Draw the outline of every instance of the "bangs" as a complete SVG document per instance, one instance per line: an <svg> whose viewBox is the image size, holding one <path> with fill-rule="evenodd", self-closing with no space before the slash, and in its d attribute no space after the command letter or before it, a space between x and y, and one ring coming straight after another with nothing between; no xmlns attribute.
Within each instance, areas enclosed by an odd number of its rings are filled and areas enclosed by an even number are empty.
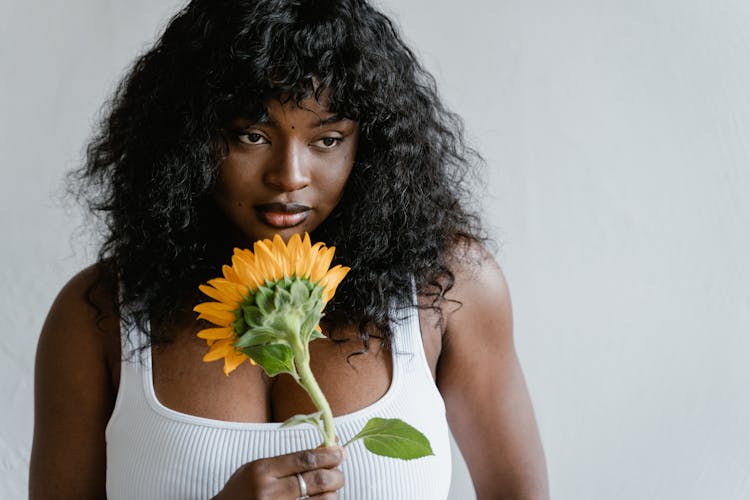
<svg viewBox="0 0 750 500"><path fill-rule="evenodd" d="M248 19L234 18L234 23L245 23L227 31L236 33L234 39L224 46L228 47L222 66L211 60L211 67L225 67L220 79L211 85L223 98L219 119L225 123L241 116L250 119L261 118L266 111L266 104L271 99L299 102L310 97L320 100L326 89L329 110L352 119L359 119L362 103L356 97L357 75L363 56L361 48L356 48L354 42L356 38L349 11L335 8L337 2L292 2L268 15L256 14ZM279 7L273 1L258 5L258 9ZM331 4L326 8L321 8L320 3Z"/></svg>

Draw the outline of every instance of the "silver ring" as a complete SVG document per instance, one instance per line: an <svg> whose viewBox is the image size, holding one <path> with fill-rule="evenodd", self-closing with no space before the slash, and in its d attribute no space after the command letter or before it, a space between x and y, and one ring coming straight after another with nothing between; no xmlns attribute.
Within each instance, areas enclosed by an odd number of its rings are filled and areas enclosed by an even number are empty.
<svg viewBox="0 0 750 500"><path fill-rule="evenodd" d="M305 499L309 498L307 494L307 486L305 481L301 473L297 473L296 476L298 481L300 492L300 496L296 499L299 500Z"/></svg>

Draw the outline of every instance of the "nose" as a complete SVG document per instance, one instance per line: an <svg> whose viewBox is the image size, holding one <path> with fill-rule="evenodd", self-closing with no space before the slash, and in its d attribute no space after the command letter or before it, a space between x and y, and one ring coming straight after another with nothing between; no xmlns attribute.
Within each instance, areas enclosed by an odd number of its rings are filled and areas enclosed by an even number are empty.
<svg viewBox="0 0 750 500"><path fill-rule="evenodd" d="M302 189L308 185L310 181L309 160L306 156L306 149L303 144L298 143L295 141L288 141L281 145L269 166L265 171L263 181L275 190L282 192L292 192Z"/></svg>

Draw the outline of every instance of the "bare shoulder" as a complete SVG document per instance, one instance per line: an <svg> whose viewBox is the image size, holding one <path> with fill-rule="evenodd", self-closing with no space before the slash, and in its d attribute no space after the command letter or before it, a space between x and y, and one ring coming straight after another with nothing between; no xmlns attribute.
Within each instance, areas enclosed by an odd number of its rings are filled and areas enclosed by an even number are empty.
<svg viewBox="0 0 750 500"><path fill-rule="evenodd" d="M100 283L100 268L92 266L75 275L61 290L49 311L38 341L35 369L35 403L34 434L30 470L29 498L90 498L103 496L105 459L104 430L114 403L116 388L113 379L113 368L119 368L119 322L111 294Z"/></svg>
<svg viewBox="0 0 750 500"><path fill-rule="evenodd" d="M49 355L56 359L62 359L67 355L73 356L79 363L91 360L106 361L108 366L114 359L119 359L119 316L116 310L113 292L102 279L101 266L95 264L84 269L69 280L56 297L47 316L40 335L36 355L45 359ZM44 369L47 364L40 364L37 360L37 369Z"/></svg>
<svg viewBox="0 0 750 500"><path fill-rule="evenodd" d="M466 242L454 247L449 255L448 264L454 276L454 282L452 287L446 294L446 299L454 305L447 307L447 334L451 335L457 325L462 319L480 312L482 317L490 317L512 323L512 311L510 293L504 273L492 254L482 244L475 242ZM451 330L451 322L455 327Z"/></svg>

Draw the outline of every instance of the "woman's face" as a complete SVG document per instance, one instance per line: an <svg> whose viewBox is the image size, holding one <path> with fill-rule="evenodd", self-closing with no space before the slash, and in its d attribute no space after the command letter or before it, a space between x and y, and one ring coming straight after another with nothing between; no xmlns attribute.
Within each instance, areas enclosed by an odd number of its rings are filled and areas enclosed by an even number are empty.
<svg viewBox="0 0 750 500"><path fill-rule="evenodd" d="M267 104L267 117L260 124L240 118L229 125L229 154L221 165L213 196L220 209L237 228L248 244L258 239L271 238L278 233L286 241L295 233L312 232L329 216L341 197L355 159L359 132L357 122L340 117L328 111L324 94L319 101L309 97L298 104L293 101L284 103L274 99Z"/></svg>

